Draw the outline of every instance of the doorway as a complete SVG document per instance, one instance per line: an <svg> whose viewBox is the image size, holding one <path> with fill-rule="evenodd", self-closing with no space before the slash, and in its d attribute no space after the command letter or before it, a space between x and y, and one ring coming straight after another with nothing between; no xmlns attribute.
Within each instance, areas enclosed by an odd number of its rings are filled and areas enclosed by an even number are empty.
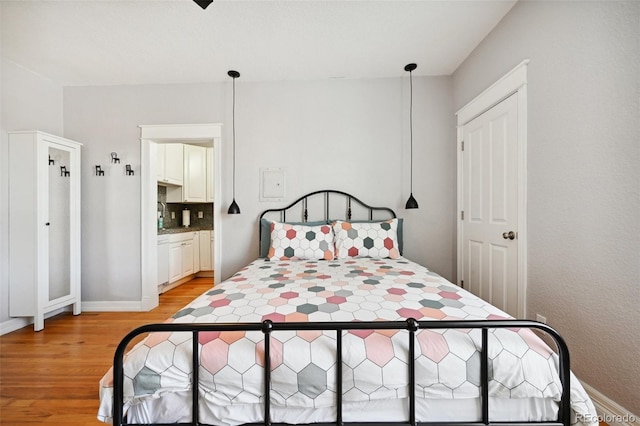
<svg viewBox="0 0 640 426"><path fill-rule="evenodd" d="M528 61L524 61L457 113L458 125L458 248L457 268L459 285L516 318L526 318L526 95L526 74Z"/></svg>
<svg viewBox="0 0 640 426"><path fill-rule="evenodd" d="M157 184L156 151L151 144L174 143L180 143L194 141L211 143L213 147L214 175L214 198L213 231L214 253L213 265L214 271L214 282L220 282L221 268L220 216L222 213L216 201L221 199L221 142L222 124L196 124L194 125L141 125L141 267L141 281L142 291L141 310L150 310L158 306L159 300L157 281L158 260L157 251Z"/></svg>

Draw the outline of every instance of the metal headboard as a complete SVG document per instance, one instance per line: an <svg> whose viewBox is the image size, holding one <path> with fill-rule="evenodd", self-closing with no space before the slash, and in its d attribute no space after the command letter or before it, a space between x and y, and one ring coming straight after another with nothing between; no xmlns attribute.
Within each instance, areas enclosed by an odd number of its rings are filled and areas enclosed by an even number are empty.
<svg viewBox="0 0 640 426"><path fill-rule="evenodd" d="M318 190L302 196L287 206L279 209L268 209L262 212L259 218L259 239L260 247L262 244L262 231L261 233L262 220L267 214L274 213L279 213L279 219L282 223L287 221L287 212L300 204L302 208L301 222L307 222L309 218L308 202L310 197L319 196L324 197L323 218L326 221L341 218L337 217L330 217L331 196L338 197L345 202L344 220L352 220L352 202L368 211L368 220L374 220L374 212L385 212L388 216L383 219L392 219L397 217L395 211L387 207L377 207L368 205L356 197L343 191L335 190Z"/></svg>

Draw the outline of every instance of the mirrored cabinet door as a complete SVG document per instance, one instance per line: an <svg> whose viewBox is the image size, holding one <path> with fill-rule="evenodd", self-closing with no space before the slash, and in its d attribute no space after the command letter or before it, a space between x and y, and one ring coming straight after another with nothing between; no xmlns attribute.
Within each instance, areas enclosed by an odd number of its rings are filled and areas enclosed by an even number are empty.
<svg viewBox="0 0 640 426"><path fill-rule="evenodd" d="M70 162L70 152L53 146L49 146L49 158L54 159L54 164L49 166L49 188L48 192L49 218L49 272L48 301L52 301L58 298L67 296L71 293L70 258L70 170L66 171ZM58 163L61 167L56 167Z"/></svg>
<svg viewBox="0 0 640 426"><path fill-rule="evenodd" d="M10 292L9 297L10 315L17 317L32 317L35 331L44 329L44 318L61 310L71 308L76 315L80 313L80 154L81 143L40 132L9 132L10 176L9 180L10 264Z"/></svg>

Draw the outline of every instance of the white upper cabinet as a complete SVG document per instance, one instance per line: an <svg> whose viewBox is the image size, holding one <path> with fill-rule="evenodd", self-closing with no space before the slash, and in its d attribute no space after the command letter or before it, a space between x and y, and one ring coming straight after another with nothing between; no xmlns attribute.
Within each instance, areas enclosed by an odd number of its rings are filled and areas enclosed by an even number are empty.
<svg viewBox="0 0 640 426"><path fill-rule="evenodd" d="M81 313L81 266L80 207L81 143L36 131L19 132L9 132L8 160L9 174L9 315L13 317L33 317L35 331L44 329L44 318L47 313L72 305L74 315Z"/></svg>
<svg viewBox="0 0 640 426"><path fill-rule="evenodd" d="M206 169L207 175L206 179L207 193L207 202L214 202L215 184L214 186L215 181L214 148L212 147L207 147L207 164Z"/></svg>
<svg viewBox="0 0 640 426"><path fill-rule="evenodd" d="M184 144L184 173L183 194L185 202L201 202L203 203L207 201L207 149L203 146L190 145Z"/></svg>
<svg viewBox="0 0 640 426"><path fill-rule="evenodd" d="M157 179L159 183L182 186L184 179L184 159L183 144L176 143L174 144L157 144Z"/></svg>
<svg viewBox="0 0 640 426"><path fill-rule="evenodd" d="M180 145L181 149L182 168L179 169L183 173L180 186L167 185L167 202L174 203L203 203L208 202L208 189L207 185L208 179L207 160L208 156L206 146L183 144L168 144L165 146ZM169 166L169 149L165 153L166 158L167 174ZM162 154L158 154L159 159Z"/></svg>
<svg viewBox="0 0 640 426"><path fill-rule="evenodd" d="M155 144L156 148L156 168L157 174L156 180L159 182L164 182L166 178L166 167L165 163L166 153L166 144Z"/></svg>

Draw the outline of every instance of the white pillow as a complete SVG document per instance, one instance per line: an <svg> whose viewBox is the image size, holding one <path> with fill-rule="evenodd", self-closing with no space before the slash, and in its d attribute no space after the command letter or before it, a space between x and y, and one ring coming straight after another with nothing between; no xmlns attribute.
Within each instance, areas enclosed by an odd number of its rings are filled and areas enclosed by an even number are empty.
<svg viewBox="0 0 640 426"><path fill-rule="evenodd" d="M316 260L333 260L334 256L334 238L332 227L327 224L314 226L298 225L276 222L271 222L271 242L267 257L271 260L284 260L293 259Z"/></svg>
<svg viewBox="0 0 640 426"><path fill-rule="evenodd" d="M390 258L394 259L400 257L397 233L398 220L396 218L385 221L377 222L364 222L364 223L340 221L335 221L332 225L335 236L335 257L341 259L352 257Z"/></svg>

